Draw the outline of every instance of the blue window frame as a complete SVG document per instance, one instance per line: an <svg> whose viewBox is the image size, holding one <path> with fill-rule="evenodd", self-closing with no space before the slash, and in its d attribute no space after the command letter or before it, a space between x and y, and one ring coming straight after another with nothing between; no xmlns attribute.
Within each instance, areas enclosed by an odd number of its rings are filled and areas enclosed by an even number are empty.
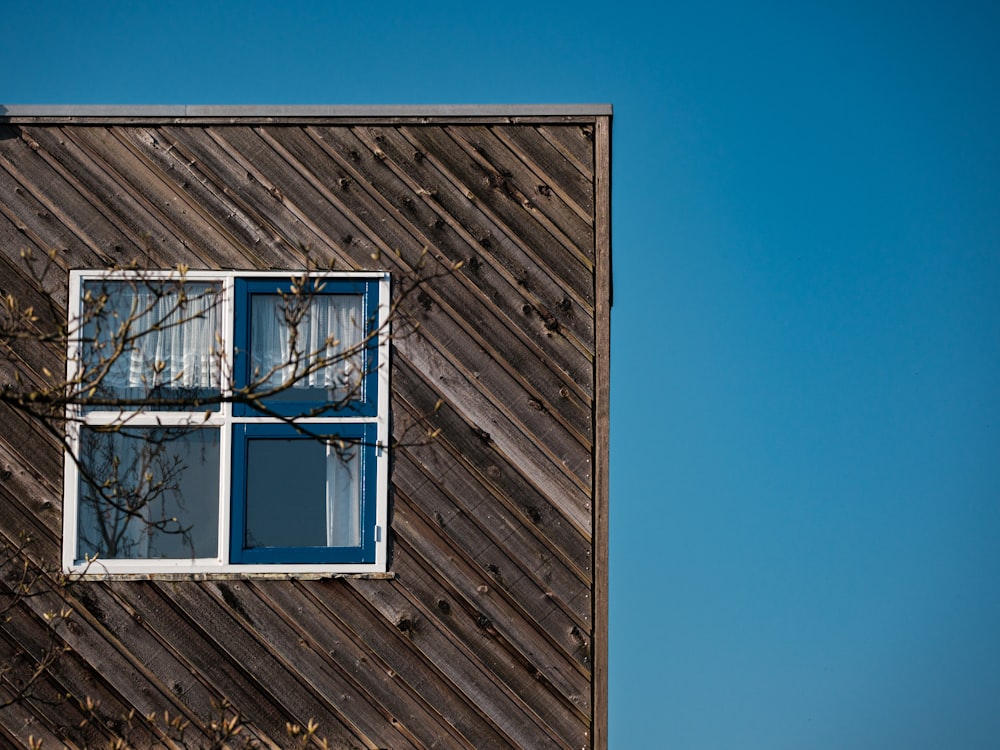
<svg viewBox="0 0 1000 750"><path fill-rule="evenodd" d="M375 561L376 531L376 505L370 489L376 486L376 459L375 427L370 424L311 425L297 427L284 424L263 423L236 425L233 441L233 511L231 521L230 557L233 563L371 563Z"/></svg>
<svg viewBox="0 0 1000 750"><path fill-rule="evenodd" d="M235 283L235 388L249 388L251 397L284 376L299 379L292 387L279 390L274 395L236 404L236 415L247 416L264 412L286 416L354 415L371 417L377 415L378 305L378 280L337 281L312 278L297 287L290 280L236 278ZM280 328L295 331L296 346L275 356L276 332ZM319 328L335 337L329 344L317 336L313 318L321 318L329 326ZM321 365L324 359L330 363L320 368L312 355L317 355ZM286 366L294 361L299 368Z"/></svg>
<svg viewBox="0 0 1000 750"><path fill-rule="evenodd" d="M70 328L80 332L69 348L70 374L107 371L113 378L92 391L102 400L71 409L66 467L63 560L66 571L102 576L169 573L383 573L387 564L388 407L389 277L383 273L323 273L295 279L292 274L189 271L183 276L168 271L72 271L70 294ZM129 360L103 368L102 352L124 350ZM121 442L132 463L107 462ZM154 503L141 494L149 487L161 488ZM94 313L95 300L110 300L104 312ZM125 336L127 346L118 346L114 336Z"/></svg>

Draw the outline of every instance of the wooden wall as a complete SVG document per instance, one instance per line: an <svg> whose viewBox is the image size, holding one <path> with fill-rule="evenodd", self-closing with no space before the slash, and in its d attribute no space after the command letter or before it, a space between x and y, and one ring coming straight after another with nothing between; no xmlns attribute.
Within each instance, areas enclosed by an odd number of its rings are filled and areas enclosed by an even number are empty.
<svg viewBox="0 0 1000 750"><path fill-rule="evenodd" d="M17 603L0 629L0 703L14 695L54 637L69 649L41 675L32 698L0 709L0 745L44 738L46 747L108 741L129 711L168 713L192 722L185 735L191 746L207 744L217 705L227 702L250 724L243 732L285 746L287 724L316 720L333 748L588 748L606 746L607 385L610 291L609 115L441 116L163 118L136 116L0 117L0 291L33 301L45 317L44 299L30 291L20 251L58 252L46 290L64 315L67 270L138 262L143 267L301 269L305 255L349 269L386 268L401 277L426 257L462 267L431 282L408 306L421 327L395 340L392 353L392 419L397 437L442 400L428 427L441 430L434 441L408 441L392 454L390 572L388 578L151 580L84 581L66 587L38 584L38 595ZM32 561L55 565L60 557L62 459L57 440L38 422L0 405L0 532L8 545L29 534ZM63 367L59 348L29 341L18 345L15 366L29 379ZM15 571L7 569L0 595L13 602ZM89 696L101 721L81 726ZM11 364L0 355L1 379L9 380ZM45 619L65 607L69 621Z"/></svg>

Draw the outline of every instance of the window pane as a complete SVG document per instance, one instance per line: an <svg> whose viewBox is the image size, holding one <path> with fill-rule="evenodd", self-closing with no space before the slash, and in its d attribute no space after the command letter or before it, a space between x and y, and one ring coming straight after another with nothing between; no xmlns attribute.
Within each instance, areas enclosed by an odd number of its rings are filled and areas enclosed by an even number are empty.
<svg viewBox="0 0 1000 750"><path fill-rule="evenodd" d="M317 401L342 403L363 398L362 387L365 378L363 295L288 293L283 296L278 294L253 294L250 301L251 313L250 347L251 357L250 384L257 384L256 391L288 386L267 400L284 401Z"/></svg>
<svg viewBox="0 0 1000 750"><path fill-rule="evenodd" d="M81 368L79 389L85 393L94 388L93 399L114 402L172 401L175 407L218 394L220 383L221 284L216 283L130 280L124 281L87 281L83 288L83 322L80 361Z"/></svg>
<svg viewBox="0 0 1000 750"><path fill-rule="evenodd" d="M361 545L360 523L361 507L360 448L352 445L326 445L318 439L300 437L291 439L253 438L247 443L247 471L245 548L266 547L356 547Z"/></svg>
<svg viewBox="0 0 1000 750"><path fill-rule="evenodd" d="M80 446L81 477L79 488L78 557L145 559L215 557L218 552L218 537L220 432L215 428L123 428L111 432L83 427Z"/></svg>

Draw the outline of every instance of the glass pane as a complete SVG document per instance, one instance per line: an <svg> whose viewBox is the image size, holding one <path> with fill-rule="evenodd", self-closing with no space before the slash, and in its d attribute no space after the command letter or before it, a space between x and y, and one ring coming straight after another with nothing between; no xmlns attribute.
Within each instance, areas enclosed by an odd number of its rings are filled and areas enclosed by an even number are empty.
<svg viewBox="0 0 1000 750"><path fill-rule="evenodd" d="M110 403L93 405L98 408L162 400L172 403L152 404L158 408L184 407L199 399L218 395L221 379L221 287L219 283L137 280L97 280L84 283L80 362L81 368L79 388L83 394L93 390L92 399Z"/></svg>
<svg viewBox="0 0 1000 750"><path fill-rule="evenodd" d="M361 494L359 447L349 445L341 446L327 445L314 438L299 437L286 439L254 438L247 442L247 471L245 548L266 547L355 547L361 544L360 524Z"/></svg>
<svg viewBox="0 0 1000 750"><path fill-rule="evenodd" d="M362 388L365 374L363 296L342 294L288 294L253 294L250 301L251 313L250 347L251 359L250 383L259 391L286 386L267 400L286 401L348 402L363 399Z"/></svg>
<svg viewBox="0 0 1000 750"><path fill-rule="evenodd" d="M124 428L110 432L84 427L81 431L81 475L79 493L78 556L137 559L215 557L218 551L218 539L220 432L215 428Z"/></svg>

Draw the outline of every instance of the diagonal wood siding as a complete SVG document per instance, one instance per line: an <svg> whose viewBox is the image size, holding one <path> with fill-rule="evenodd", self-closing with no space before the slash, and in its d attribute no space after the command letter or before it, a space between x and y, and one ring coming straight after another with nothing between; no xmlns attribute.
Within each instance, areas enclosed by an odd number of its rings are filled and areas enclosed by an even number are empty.
<svg viewBox="0 0 1000 750"><path fill-rule="evenodd" d="M607 116L508 118L303 118L280 121L113 118L0 118L0 291L33 302L43 315L65 315L67 270L137 262L142 267L297 269L309 255L342 268L412 271L428 258L463 267L432 281L410 307L420 327L393 342L392 413L395 435L405 443L392 455L390 578L86 581L20 602L0 631L0 660L17 668L0 683L0 703L31 670L53 635L71 649L42 675L37 697L0 710L0 743L24 744L30 734L51 744L107 742L128 710L183 716L191 745L206 744L216 705L226 702L240 712L258 738L283 744L286 722L318 721L333 748L587 748L604 745L606 617L606 367L609 294ZM53 564L60 558L62 458L57 440L41 425L0 405L0 529L7 544L29 534L33 560ZM59 272L47 281L53 311L31 290L19 253L27 248L39 256L55 248ZM30 340L18 346L16 366L28 380L62 368L63 352ZM409 441L407 430L441 402L428 426L441 432L431 441ZM79 729L87 695L98 701L103 720ZM71 621L52 630L45 614L69 606ZM12 598L7 570L1 595Z"/></svg>

